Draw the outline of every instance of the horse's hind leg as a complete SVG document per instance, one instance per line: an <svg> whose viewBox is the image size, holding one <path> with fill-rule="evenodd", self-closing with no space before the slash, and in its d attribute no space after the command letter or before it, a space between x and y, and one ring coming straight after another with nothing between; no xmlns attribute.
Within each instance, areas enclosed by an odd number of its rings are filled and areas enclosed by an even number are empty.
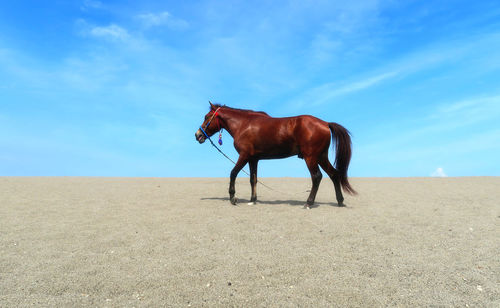
<svg viewBox="0 0 500 308"><path fill-rule="evenodd" d="M336 198L339 206L343 206L344 197L343 197L340 183L338 175L338 171L334 168L328 159L328 155L326 154L327 155L323 155L319 163L321 167L329 176L333 182L335 188Z"/></svg>
<svg viewBox="0 0 500 308"><path fill-rule="evenodd" d="M313 157L305 157L306 163L311 175L312 182L312 186L311 191L306 203L305 208L310 208L314 203L317 192L322 178L322 174L319 168L317 159Z"/></svg>

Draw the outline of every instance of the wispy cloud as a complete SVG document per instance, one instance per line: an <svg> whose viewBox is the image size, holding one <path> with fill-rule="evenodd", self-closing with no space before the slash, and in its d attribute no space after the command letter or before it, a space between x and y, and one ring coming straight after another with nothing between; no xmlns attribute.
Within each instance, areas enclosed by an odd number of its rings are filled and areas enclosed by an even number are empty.
<svg viewBox="0 0 500 308"><path fill-rule="evenodd" d="M127 30L115 24L109 24L111 25L101 27L99 26L92 27L89 31L89 33L91 36L115 40L127 40L130 36Z"/></svg>
<svg viewBox="0 0 500 308"><path fill-rule="evenodd" d="M315 104L321 104L325 102L334 97L347 94L365 89L376 85L386 80L394 77L398 75L397 71L392 72L388 72L377 75L372 76L365 79L359 80L349 84L344 85L340 87L335 87L335 85L329 84L322 87L320 91L324 93L321 94L327 94L321 99L315 101Z"/></svg>
<svg viewBox="0 0 500 308"><path fill-rule="evenodd" d="M386 62L378 68L371 71L358 73L358 77L354 77L351 82L343 83L337 81L325 83L311 88L306 88L298 98L291 102L291 106L299 107L305 105L322 105L331 101L335 98L355 93L395 80L403 79L431 69L439 68L450 64L454 64L468 55L475 53L479 46L486 46L498 40L499 33L491 33L472 36L465 44L463 40L451 40L437 43L401 56L397 59ZM330 44L319 44L314 52L321 60L323 49L327 55L329 50L334 47L333 42ZM492 61L488 61L488 65L481 69L488 70L496 69L492 65Z"/></svg>
<svg viewBox="0 0 500 308"><path fill-rule="evenodd" d="M172 29L181 30L186 28L190 25L185 20L172 16L172 14L167 11L165 11L158 13L147 13L138 15L137 17L142 23L146 28L154 27L165 26Z"/></svg>
<svg viewBox="0 0 500 308"><path fill-rule="evenodd" d="M423 114L413 114L409 117L401 118L386 125L382 126L384 131L390 130L395 131L395 126L401 127L400 133L394 133L390 139L383 139L369 146L374 146L377 148L405 147L406 144L415 142L413 140L439 135L462 128L473 128L479 123L491 123L500 118L500 95L493 95L491 96L472 97L465 100L454 102L442 102L429 108ZM492 127L489 131L495 133L498 129ZM375 147L369 150L375 151Z"/></svg>
<svg viewBox="0 0 500 308"><path fill-rule="evenodd" d="M447 104L444 104L438 107L437 110L440 114L445 114L454 116L458 113L462 113L466 111L468 115L472 114L484 114L489 117L492 111L496 114L500 112L500 95L494 95L492 96L485 96L467 99Z"/></svg>
<svg viewBox="0 0 500 308"><path fill-rule="evenodd" d="M343 85L336 82L325 84L307 91L298 99L291 105L301 105L305 104L312 105L320 105L328 102L337 97L366 89L377 85L387 80L398 76L399 72L397 71L390 71L376 75L375 75L346 84Z"/></svg>
<svg viewBox="0 0 500 308"><path fill-rule="evenodd" d="M415 54L411 54L401 59L388 63L383 67L379 69L379 73L365 74L369 77L362 77L355 79L349 83L330 82L307 90L294 101L291 105L300 106L305 104L312 105L321 105L330 102L334 98L351 94L382 84L396 78L402 78L429 68L449 59L453 57L454 52L444 53L426 50ZM321 55L321 48L315 53Z"/></svg>
<svg viewBox="0 0 500 308"><path fill-rule="evenodd" d="M101 1L93 0L84 0L83 3L80 8L84 11L91 9L100 9L104 6L103 5Z"/></svg>
<svg viewBox="0 0 500 308"><path fill-rule="evenodd" d="M424 123L428 123L430 124L422 128L421 133L424 132L428 133L434 131L452 130L461 127L467 126L494 119L500 119L500 95L494 95L490 96L483 96L470 98L454 102L440 104L424 119Z"/></svg>
<svg viewBox="0 0 500 308"><path fill-rule="evenodd" d="M441 166L432 173L422 174L422 170L429 170L430 166L445 162L453 174L470 175L479 175L498 170L491 162L491 157L496 156L500 148L500 132L497 123L500 118L500 95L495 95L488 96L474 97L454 102L446 102L426 108L425 112L413 114L378 125L374 129L375 133L358 142L356 154L364 158L364 161L358 161L354 163L360 165L365 164L376 165L386 161L389 156L392 163L402 169L401 175L406 174L440 176L448 175Z"/></svg>

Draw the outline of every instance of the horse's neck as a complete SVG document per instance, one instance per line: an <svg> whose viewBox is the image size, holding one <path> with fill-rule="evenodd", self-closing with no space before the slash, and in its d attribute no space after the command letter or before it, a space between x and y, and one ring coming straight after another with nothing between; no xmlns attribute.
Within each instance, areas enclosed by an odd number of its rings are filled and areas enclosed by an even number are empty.
<svg viewBox="0 0 500 308"><path fill-rule="evenodd" d="M226 110L223 110L222 117L224 121L224 128L228 131L230 135L234 138L234 134L236 131L240 130L242 125L245 121L243 120L248 119L249 115L242 111L228 109L224 109Z"/></svg>

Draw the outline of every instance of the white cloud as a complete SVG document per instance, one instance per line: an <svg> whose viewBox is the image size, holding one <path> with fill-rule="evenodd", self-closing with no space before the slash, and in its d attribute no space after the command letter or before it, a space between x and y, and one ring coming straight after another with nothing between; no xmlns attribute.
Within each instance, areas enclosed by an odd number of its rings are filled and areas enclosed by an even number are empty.
<svg viewBox="0 0 500 308"><path fill-rule="evenodd" d="M387 72L358 81L333 90L327 95L330 97L347 94L353 92L359 91L373 86L383 81L391 78L397 76L398 72Z"/></svg>
<svg viewBox="0 0 500 308"><path fill-rule="evenodd" d="M497 107L500 106L500 95L494 95L492 96L487 96L477 97L459 101L444 105L440 106L437 111L439 115L447 115L450 117L456 117L456 115L465 114L470 117L472 115L476 115L480 114L486 117L490 117L496 115L500 112L500 108Z"/></svg>
<svg viewBox="0 0 500 308"><path fill-rule="evenodd" d="M434 132L450 131L462 127L476 125L479 123L485 123L488 121L493 121L500 117L500 95L474 97L450 103L439 104L428 116L421 119L421 120L428 125L421 127L418 131L419 134L428 134Z"/></svg>
<svg viewBox="0 0 500 308"><path fill-rule="evenodd" d="M129 38L130 36L127 30L115 24L110 24L112 25L102 27L96 26L92 28L89 30L89 34L96 37L100 37L110 39L121 40L125 40Z"/></svg>
<svg viewBox="0 0 500 308"><path fill-rule="evenodd" d="M345 95L366 89L376 85L386 80L396 77L400 73L396 71L389 72L383 73L376 75L347 84L339 86L338 83L328 83L312 89L306 92L302 97L296 101L298 105L304 104L306 102L313 105L318 105L326 103L332 99L339 96Z"/></svg>
<svg viewBox="0 0 500 308"><path fill-rule="evenodd" d="M434 177L447 177L447 175L444 171L442 167L438 167L435 171L431 173L431 176Z"/></svg>
<svg viewBox="0 0 500 308"><path fill-rule="evenodd" d="M447 52L437 51L440 48L436 47L432 49L420 51L406 56L400 59L386 65L381 69L382 73L374 74L369 77L360 79L344 85L340 85L336 82L328 83L322 85L308 90L298 100L300 105L309 102L315 105L325 104L335 97L351 94L380 84L388 81L394 78L402 78L439 65L457 56L464 51L454 46L448 46Z"/></svg>
<svg viewBox="0 0 500 308"><path fill-rule="evenodd" d="M103 6L102 2L95 0L84 0L82 5L81 8L84 12L85 11L89 9L99 9L103 7Z"/></svg>
<svg viewBox="0 0 500 308"><path fill-rule="evenodd" d="M143 23L143 25L146 27L166 26L170 28L179 30L187 28L188 24L185 20L172 16L168 11L164 11L159 13L151 13L141 14L136 17Z"/></svg>
<svg viewBox="0 0 500 308"><path fill-rule="evenodd" d="M348 95L389 81L394 78L403 78L429 69L438 67L443 64L450 63L477 49L477 44L485 44L498 39L498 35L495 33L476 37L468 43L453 41L442 42L406 55L396 60L387 63L377 71L383 73L378 73L372 72L363 74L371 77L360 78L344 85L334 82L325 83L317 87L306 89L300 97L294 100L292 105L296 107L306 104L321 105L329 102L333 98L340 96ZM459 105L451 107L451 111L461 109L468 106L470 102L463 102ZM315 53L320 54L317 50ZM326 49L326 47L321 48Z"/></svg>

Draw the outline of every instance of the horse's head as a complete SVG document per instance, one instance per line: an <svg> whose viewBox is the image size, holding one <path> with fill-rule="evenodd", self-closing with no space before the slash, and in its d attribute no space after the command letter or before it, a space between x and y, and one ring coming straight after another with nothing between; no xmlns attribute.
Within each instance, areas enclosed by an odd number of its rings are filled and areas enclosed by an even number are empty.
<svg viewBox="0 0 500 308"><path fill-rule="evenodd" d="M218 114L220 107L217 105L213 105L210 101L210 111L205 115L204 120L200 128L196 131L195 136L196 140L200 143L202 143L206 140L207 136L210 137L220 130L221 128L218 116Z"/></svg>

